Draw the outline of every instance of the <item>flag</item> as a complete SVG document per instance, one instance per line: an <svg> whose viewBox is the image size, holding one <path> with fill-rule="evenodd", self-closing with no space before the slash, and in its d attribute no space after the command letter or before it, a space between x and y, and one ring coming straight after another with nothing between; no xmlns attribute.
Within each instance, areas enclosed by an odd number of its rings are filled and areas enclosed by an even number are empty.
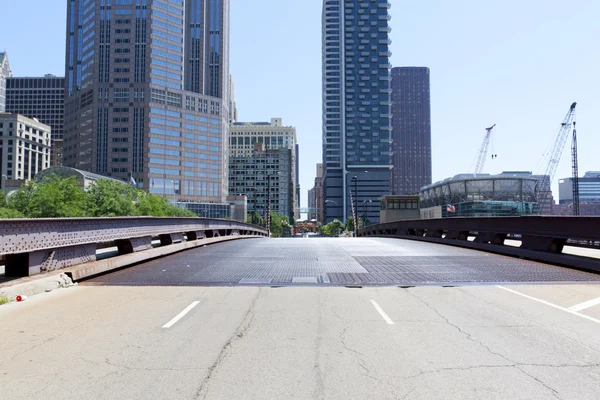
<svg viewBox="0 0 600 400"><path fill-rule="evenodd" d="M137 187L137 184L133 176L130 176L130 184L135 187L136 185Z"/></svg>
<svg viewBox="0 0 600 400"><path fill-rule="evenodd" d="M448 203L446 207L447 211L447 212L451 213L455 213L456 211L455 207L453 205L449 204Z"/></svg>

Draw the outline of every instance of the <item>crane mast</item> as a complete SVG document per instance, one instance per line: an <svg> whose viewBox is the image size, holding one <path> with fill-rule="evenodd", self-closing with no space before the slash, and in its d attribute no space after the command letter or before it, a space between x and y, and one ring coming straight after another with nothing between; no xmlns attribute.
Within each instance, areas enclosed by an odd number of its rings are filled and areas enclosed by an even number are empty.
<svg viewBox="0 0 600 400"><path fill-rule="evenodd" d="M572 183L573 205L573 216L579 216L580 214L579 184L578 163L577 146L577 142L576 123L577 122L573 121L572 151Z"/></svg>
<svg viewBox="0 0 600 400"><path fill-rule="evenodd" d="M496 124L486 129L486 134L482 144L479 151L476 163L475 171L475 175L478 175L482 173L485 162L487 156L492 133L496 125ZM497 156L494 154L492 154L492 158L495 158Z"/></svg>
<svg viewBox="0 0 600 400"><path fill-rule="evenodd" d="M540 206L541 213L546 213L550 210L544 208L551 192L551 183L553 180L564 148L572 125L575 118L576 101L571 106L562 123L557 134L551 151L549 154L548 164L538 191L538 203Z"/></svg>

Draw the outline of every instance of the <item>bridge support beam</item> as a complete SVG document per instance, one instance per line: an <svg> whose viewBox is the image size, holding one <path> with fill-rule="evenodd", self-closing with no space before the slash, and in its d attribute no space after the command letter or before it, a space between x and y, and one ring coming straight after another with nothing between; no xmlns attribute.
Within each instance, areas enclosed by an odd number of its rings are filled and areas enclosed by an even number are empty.
<svg viewBox="0 0 600 400"><path fill-rule="evenodd" d="M520 247L524 249L540 251L552 253L562 253L564 247L568 239L535 236L523 235L522 238L522 243Z"/></svg>
<svg viewBox="0 0 600 400"><path fill-rule="evenodd" d="M183 235L179 233L174 233L170 234L163 234L159 235L160 240L161 242L161 246L170 245L176 243L185 241L184 240Z"/></svg>
<svg viewBox="0 0 600 400"><path fill-rule="evenodd" d="M141 251L147 250L152 248L152 237L148 236L146 237L135 238L129 239L124 239L116 240L115 242L118 248L119 254L128 254Z"/></svg>
<svg viewBox="0 0 600 400"><path fill-rule="evenodd" d="M192 231L186 233L187 241L192 241L202 239L204 239L206 236L204 231Z"/></svg>
<svg viewBox="0 0 600 400"><path fill-rule="evenodd" d="M33 251L28 253L10 254L6 255L5 275L15 277L23 277L56 270L67 267L96 260L96 250L97 244L89 244L45 250Z"/></svg>

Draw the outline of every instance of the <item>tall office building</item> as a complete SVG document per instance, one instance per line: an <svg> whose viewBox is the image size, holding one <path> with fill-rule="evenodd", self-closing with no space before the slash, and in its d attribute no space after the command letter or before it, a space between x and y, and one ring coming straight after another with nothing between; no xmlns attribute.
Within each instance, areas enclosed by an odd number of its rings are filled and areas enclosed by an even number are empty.
<svg viewBox="0 0 600 400"><path fill-rule="evenodd" d="M0 112L5 112L6 98L6 80L12 76L10 66L8 60L8 56L6 52L0 52Z"/></svg>
<svg viewBox="0 0 600 400"><path fill-rule="evenodd" d="M225 202L227 193L227 154L229 111L228 91L229 69L229 0L70 0L67 12L66 76L64 165L129 181L133 177L138 186L173 200L188 202Z"/></svg>
<svg viewBox="0 0 600 400"><path fill-rule="evenodd" d="M278 212L283 217L288 217L291 221L294 217L294 187L293 183L294 177L292 157L292 150L283 147L275 149L267 149L264 143L258 142L254 144L250 155L245 154L231 155L229 168L230 184L230 193L234 195L246 195L248 204L247 209L249 213L257 213L265 219L268 214L268 209Z"/></svg>
<svg viewBox="0 0 600 400"><path fill-rule="evenodd" d="M12 77L7 80L6 101L6 111L15 114L21 114L30 118L35 118L43 124L50 126L52 134L52 149L51 166L61 166L63 157L64 110L64 78L48 74L43 77Z"/></svg>
<svg viewBox="0 0 600 400"><path fill-rule="evenodd" d="M230 125L230 129L229 148L231 157L251 157L254 152L256 144L264 144L267 150L286 149L290 150L292 161L291 169L292 173L293 198L292 205L294 212L294 218L299 218L298 214L299 202L297 190L298 184L298 164L296 128L292 126L284 126L281 118L271 118L271 122L236 122ZM231 164L235 163L232 159Z"/></svg>
<svg viewBox="0 0 600 400"><path fill-rule="evenodd" d="M368 219L374 223L379 221L379 197L390 193L391 167L391 89L389 37L390 4L388 0L324 0L322 20L323 60L323 161L324 220L328 223L335 218L344 219L352 214L350 199L351 192L355 203L365 204L368 209Z"/></svg>
<svg viewBox="0 0 600 400"><path fill-rule="evenodd" d="M408 195L418 193L420 188L432 183L431 129L430 94L430 72L428 67L397 67L392 69L392 139L393 163L391 188L394 195Z"/></svg>
<svg viewBox="0 0 600 400"><path fill-rule="evenodd" d="M314 186L312 189L308 190L308 194L307 195L309 212L307 214L307 219L310 221L317 218L316 205L316 189Z"/></svg>

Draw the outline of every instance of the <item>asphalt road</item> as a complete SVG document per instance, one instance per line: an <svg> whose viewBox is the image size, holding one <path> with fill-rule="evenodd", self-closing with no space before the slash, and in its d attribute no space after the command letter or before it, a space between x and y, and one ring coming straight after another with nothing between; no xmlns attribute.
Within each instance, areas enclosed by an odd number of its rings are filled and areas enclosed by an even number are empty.
<svg viewBox="0 0 600 400"><path fill-rule="evenodd" d="M428 281L429 285L401 288L392 281L387 287L365 285L361 288L348 288L330 283L305 284L292 282L300 271L306 277L339 274L357 275L365 272L332 272L344 266L334 263L314 266L314 255L304 257L311 266L300 267L300 245L320 254L322 244L337 254L346 253L343 263L365 257L426 257L462 256L469 272L480 276L491 275L485 282L498 282L498 277L518 275L519 267L501 257L430 244L433 255L420 243L377 239L371 244L379 255L373 256L360 243L310 243L320 239L246 241L216 245L168 257L102 277L72 288L36 296L22 303L0 306L0 398L12 399L416 399L599 399L600 393L600 288L595 275L535 264L536 273L521 275L521 282L546 276L571 284L472 284L447 287ZM223 252L221 268L263 270L263 274L226 274L234 285L218 279L216 253ZM295 259L285 274L274 274L273 259L288 253ZM432 260L413 261L413 269L426 278L437 271ZM247 276L262 276L287 285L238 283ZM272 253L252 262L253 246ZM389 274L416 274L409 265L393 270ZM358 261L346 268L363 267L371 275L370 264ZM220 285L209 287L203 273ZM447 281L450 267L444 267L443 280ZM154 278L142 281L143 271ZM127 275L132 282L120 283ZM162 265L161 274L152 270ZM240 264L228 267L236 259ZM479 258L489 257L488 264Z"/></svg>

